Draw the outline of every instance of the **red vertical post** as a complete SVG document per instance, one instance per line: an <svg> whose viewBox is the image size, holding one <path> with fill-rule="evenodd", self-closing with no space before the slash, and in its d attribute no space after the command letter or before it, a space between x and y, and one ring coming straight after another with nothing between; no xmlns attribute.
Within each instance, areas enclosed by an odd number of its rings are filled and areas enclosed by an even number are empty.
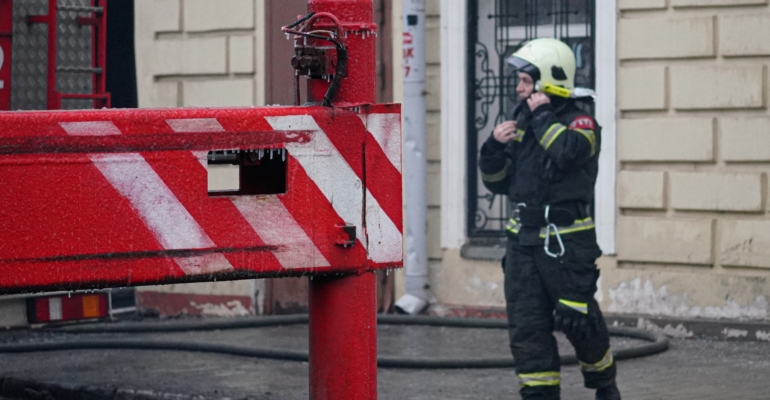
<svg viewBox="0 0 770 400"><path fill-rule="evenodd" d="M61 102L60 93L56 90L57 62L57 34L58 26L57 21L58 13L57 0L49 0L49 10L44 20L48 25L48 39L47 86L47 108L50 110L61 109Z"/></svg>
<svg viewBox="0 0 770 400"><path fill-rule="evenodd" d="M107 31L107 0L91 0L92 7L102 7L102 13L94 13L94 23L92 26L92 68L101 70L101 72L93 75L92 82L93 93L97 95L104 95L107 93L106 86L106 53ZM111 107L110 98L108 94L106 97L95 97L93 101L93 108Z"/></svg>
<svg viewBox="0 0 770 400"><path fill-rule="evenodd" d="M11 67L12 41L12 0L0 0L0 110L10 110Z"/></svg>
<svg viewBox="0 0 770 400"><path fill-rule="evenodd" d="M376 285L373 271L343 276L315 276L310 280L309 307L310 315L309 319L310 339L309 345L310 363L310 398L314 400L335 400L342 399L373 400L377 398L376 331ZM342 81L334 102L345 104L359 104L374 103L376 99L375 64L376 28L372 26L373 14L373 0L308 0L308 12L328 12L337 17L347 35L344 41L349 52L348 75ZM311 101L320 101L330 83L325 80L308 79L308 94Z"/></svg>

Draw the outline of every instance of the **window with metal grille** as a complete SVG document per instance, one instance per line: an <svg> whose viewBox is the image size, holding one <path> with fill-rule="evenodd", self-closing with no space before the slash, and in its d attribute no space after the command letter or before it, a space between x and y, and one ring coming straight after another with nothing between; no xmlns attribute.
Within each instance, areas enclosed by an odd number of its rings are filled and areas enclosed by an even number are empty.
<svg viewBox="0 0 770 400"><path fill-rule="evenodd" d="M513 68L504 61L529 40L545 37L557 38L570 45L576 56L577 69L575 83L579 87L594 88L595 76L594 50L595 14L595 0L468 0L468 107L467 114L468 150L468 214L468 235L472 244L482 244L486 242L497 242L504 237L504 228L512 207L506 196L492 194L483 186L477 165L479 150L490 135L496 125L510 118L511 112L519 100L515 90L518 80Z"/></svg>

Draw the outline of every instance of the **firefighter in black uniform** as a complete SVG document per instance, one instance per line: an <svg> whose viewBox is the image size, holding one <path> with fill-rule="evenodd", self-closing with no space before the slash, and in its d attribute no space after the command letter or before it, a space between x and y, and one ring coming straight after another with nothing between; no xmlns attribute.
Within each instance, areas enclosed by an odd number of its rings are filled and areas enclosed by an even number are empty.
<svg viewBox="0 0 770 400"><path fill-rule="evenodd" d="M522 102L514 109L512 120L499 124L481 149L479 165L484 185L494 193L507 195L513 205L513 216L507 224L508 243L504 260L504 287L510 331L510 342L523 399L558 399L560 395L560 360L553 330L562 330L576 350L586 387L596 389L596 400L620 400L620 393L615 382L616 368L610 347L608 330L594 295L599 272L594 261L601 255L591 215L601 139L601 128L591 116L577 107L576 99L545 94L534 90L548 84L570 90L574 89L575 57L570 48L561 41L543 38L530 41L508 60L517 69L519 80L517 92Z"/></svg>

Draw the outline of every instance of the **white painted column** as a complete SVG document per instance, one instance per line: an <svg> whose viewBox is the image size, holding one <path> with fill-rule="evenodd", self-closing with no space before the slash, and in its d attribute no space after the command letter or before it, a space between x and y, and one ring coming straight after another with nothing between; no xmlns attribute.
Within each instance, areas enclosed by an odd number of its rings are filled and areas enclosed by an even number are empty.
<svg viewBox="0 0 770 400"><path fill-rule="evenodd" d="M599 164L599 172L595 192L595 212L598 243L605 254L616 254L616 217L617 213L616 190L617 164L616 160L617 90L616 78L617 68L616 48L617 44L617 0L602 0L602 6L596 6L596 53L595 57L596 75L596 119L602 127L602 140Z"/></svg>
<svg viewBox="0 0 770 400"><path fill-rule="evenodd" d="M467 183L466 174L467 161L466 110L466 71L467 65L466 54L467 50L466 15L467 2L463 0L442 0L440 4L441 22L441 172L441 247L447 249L459 249L466 241L466 187Z"/></svg>

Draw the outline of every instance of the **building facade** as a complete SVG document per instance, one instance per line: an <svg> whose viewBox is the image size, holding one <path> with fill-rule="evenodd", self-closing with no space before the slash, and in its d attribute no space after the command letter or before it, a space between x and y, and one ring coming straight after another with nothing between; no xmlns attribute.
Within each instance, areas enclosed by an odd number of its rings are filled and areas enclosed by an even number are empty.
<svg viewBox="0 0 770 400"><path fill-rule="evenodd" d="M770 5L767 0L519 0L426 0L428 244L434 314L454 314L501 309L504 304L500 263L505 241L494 221L506 218L505 199L488 197L478 190L473 154L489 132L475 127L478 115L485 115L491 125L509 105L505 88L510 86L500 62L524 38L549 36L566 39L581 56L583 84L597 89L594 111L604 133L595 209L598 237L605 254L599 261L602 276L597 296L606 312L628 314L762 320L770 318L770 217L767 175L770 170L770 125L768 69L770 55ZM271 36L291 12L268 0L136 0L136 44L139 106L145 107L266 105L286 102L277 76L289 70L275 63L290 52L290 44L278 44ZM265 282L239 282L146 288L142 292L194 294L223 297L200 298L199 308L234 314L264 310ZM379 57L393 61L380 63L382 82L390 82L390 96L397 102L401 97L401 0L376 2L381 30L392 34L380 42ZM396 274L396 299L404 290L404 273ZM486 64L476 48L478 43L486 46ZM292 1L301 11L303 0ZM302 291L301 285L284 291Z"/></svg>
<svg viewBox="0 0 770 400"><path fill-rule="evenodd" d="M767 107L770 6L766 0L621 0L595 2L595 87L598 93L594 112L604 129L600 177L596 189L597 234L605 255L599 260L602 276L597 296L604 309L612 313L734 319L768 319L770 288L767 269L770 265L767 173L770 163L770 114ZM460 195L472 180L463 162L468 156L468 114L467 85L484 86L467 80L468 56L457 54L458 46L468 46L468 6L476 1L428 1L441 45L441 54L432 56L428 104L432 104L428 127L430 168L442 181L429 189L429 235L432 278L438 313L466 312L469 307L503 307L502 270L490 254L502 255L501 243L475 244L469 225L468 195ZM541 8L551 7L551 18L572 1L539 1ZM490 15L479 14L478 24Z"/></svg>

